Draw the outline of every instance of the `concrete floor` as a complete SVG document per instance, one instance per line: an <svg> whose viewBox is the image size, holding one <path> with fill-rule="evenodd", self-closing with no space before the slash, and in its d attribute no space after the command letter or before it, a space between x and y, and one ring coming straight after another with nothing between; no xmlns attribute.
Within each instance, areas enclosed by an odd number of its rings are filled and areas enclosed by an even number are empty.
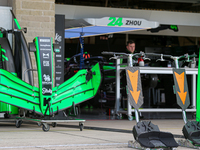
<svg viewBox="0 0 200 150"><path fill-rule="evenodd" d="M110 150L126 150L135 149L128 147L128 141L134 140L133 136L131 132L133 127L136 123L135 119L132 121L124 120L86 120L84 124L84 128L81 132L77 123L58 123L57 127L53 128L52 125L48 132L43 132L42 128L37 125L37 123L23 122L20 128L15 128L15 122L0 122L0 149L13 150L25 149L28 150L61 150L59 149L68 150L72 149L75 150L91 150L103 149ZM183 119L171 119L160 120L151 120L153 124L158 125L161 131L164 131L173 133L175 137L182 137L182 128L184 124ZM179 147L178 146L177 150L186 150L191 148Z"/></svg>

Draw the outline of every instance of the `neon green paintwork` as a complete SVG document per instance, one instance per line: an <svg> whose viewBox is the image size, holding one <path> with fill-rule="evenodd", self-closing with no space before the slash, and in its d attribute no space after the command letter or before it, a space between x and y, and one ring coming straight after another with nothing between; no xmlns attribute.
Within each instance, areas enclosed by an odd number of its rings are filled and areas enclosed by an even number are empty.
<svg viewBox="0 0 200 150"><path fill-rule="evenodd" d="M105 70L116 69L114 66L103 66L103 70Z"/></svg>
<svg viewBox="0 0 200 150"><path fill-rule="evenodd" d="M39 89L36 87L34 87L23 81L9 72L3 69L0 69L0 101L3 102L19 107L26 109L33 110L34 110L33 106L37 112L40 112L39 105Z"/></svg>
<svg viewBox="0 0 200 150"><path fill-rule="evenodd" d="M58 111L71 107L73 102L76 104L80 103L86 100L91 98L96 94L101 82L101 76L99 64L97 64L92 68L92 72L96 73L92 75L92 79L90 79L87 83L86 80L87 70L81 70L74 76L59 86L53 88L51 105L50 107L51 113L55 113ZM3 69L0 69L0 101L9 104L25 109L34 111L39 114L44 115L44 113L40 108L40 104L41 100L39 97L39 88L32 86L25 82L20 79L9 72ZM46 115L50 115L49 110L49 108L46 113Z"/></svg>
<svg viewBox="0 0 200 150"><path fill-rule="evenodd" d="M21 28L19 24L17 19L15 18L14 17L14 21L16 24L18 29L22 29Z"/></svg>
<svg viewBox="0 0 200 150"><path fill-rule="evenodd" d="M71 106L73 102L76 104L80 103L91 98L96 95L98 89L100 85L101 75L100 71L99 64L97 64L92 68L92 72L95 72L95 75L92 75L92 79L86 82L87 70L81 70L77 72L74 76L59 86L53 88L53 94L52 92L53 98L52 102L53 106L53 110L56 111L58 106L59 109L65 109L66 106Z"/></svg>
<svg viewBox="0 0 200 150"><path fill-rule="evenodd" d="M108 19L112 21L106 25L109 26L122 26L123 24L122 19L124 18L119 17L118 19L115 17L111 17Z"/></svg>
<svg viewBox="0 0 200 150"><path fill-rule="evenodd" d="M48 99L50 98L52 101L52 95L48 96L43 95L42 92L42 76L41 65L42 63L40 59L39 45L38 41L38 37L36 37L35 40L36 50L35 54L37 63L38 76L39 88L40 94L39 92L40 98L40 107L42 114L45 114L46 111L48 106L46 105L44 105L44 100L45 98ZM52 104L50 100L50 105ZM53 74L52 72L52 76L53 78ZM51 50L53 51L52 48ZM51 59L53 59L52 57ZM52 46L52 43L51 44ZM49 113L48 114L49 116Z"/></svg>
<svg viewBox="0 0 200 150"><path fill-rule="evenodd" d="M0 30L0 38L4 37L3 36L3 34Z"/></svg>
<svg viewBox="0 0 200 150"><path fill-rule="evenodd" d="M100 68L98 63L90 70L92 71L82 70L78 71L77 74L68 80L57 87L52 88L52 94L48 95L42 95L42 75L40 55L39 48L38 38L36 36L35 40L36 50L35 54L36 60L38 73L39 87L35 87L23 81L11 73L3 69L0 69L0 102L1 102L22 108L32 111L41 115L52 115L57 112L65 109L71 107L73 103L77 104L94 97L97 92L101 82L101 77ZM51 44L52 46L51 50L53 54L53 52L53 43L51 38ZM53 77L53 66L52 64L52 79ZM53 55L52 56L52 63L53 61ZM52 84L53 86L53 79Z"/></svg>
<svg viewBox="0 0 200 150"><path fill-rule="evenodd" d="M18 107L13 106L2 102L0 102L0 112L12 114L18 114ZM2 60L0 61L2 61L7 60L8 62L8 58L4 55L3 56L2 52L6 53L6 50L1 47L1 44L0 46L0 52L1 58ZM16 73L12 73L15 75L16 75ZM2 36L3 38L3 33Z"/></svg>

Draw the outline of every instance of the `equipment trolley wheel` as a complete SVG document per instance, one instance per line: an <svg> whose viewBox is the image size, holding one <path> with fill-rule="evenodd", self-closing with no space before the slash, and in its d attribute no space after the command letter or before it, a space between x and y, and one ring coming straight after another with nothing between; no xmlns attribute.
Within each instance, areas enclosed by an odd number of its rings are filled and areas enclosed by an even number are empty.
<svg viewBox="0 0 200 150"><path fill-rule="evenodd" d="M57 123L56 122L52 122L52 127L56 127L57 125Z"/></svg>
<svg viewBox="0 0 200 150"><path fill-rule="evenodd" d="M20 128L21 124L22 124L22 120L16 120L16 127L19 128Z"/></svg>
<svg viewBox="0 0 200 150"><path fill-rule="evenodd" d="M37 122L37 124L39 127L43 124L41 122Z"/></svg>
<svg viewBox="0 0 200 150"><path fill-rule="evenodd" d="M82 131L84 127L82 122L79 123L80 131Z"/></svg>
<svg viewBox="0 0 200 150"><path fill-rule="evenodd" d="M47 123L43 123L43 124L42 128L44 132L48 132L50 128L50 127Z"/></svg>
<svg viewBox="0 0 200 150"><path fill-rule="evenodd" d="M115 115L118 115L116 116L117 120L123 119L122 118L122 114L120 113Z"/></svg>
<svg viewBox="0 0 200 150"><path fill-rule="evenodd" d="M132 121L133 120L133 116L131 115L129 115L128 118L129 121Z"/></svg>

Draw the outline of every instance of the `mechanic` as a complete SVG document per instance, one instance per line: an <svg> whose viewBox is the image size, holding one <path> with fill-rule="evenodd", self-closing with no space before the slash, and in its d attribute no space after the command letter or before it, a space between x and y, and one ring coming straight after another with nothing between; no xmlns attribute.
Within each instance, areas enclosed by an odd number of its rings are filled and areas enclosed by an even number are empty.
<svg viewBox="0 0 200 150"><path fill-rule="evenodd" d="M134 40L128 40L126 46L126 53L133 54L135 50L135 45L136 45ZM121 63L127 64L127 59L120 59L120 63L123 64ZM126 67L128 65L122 65L124 66L120 66L122 67Z"/></svg>
<svg viewBox="0 0 200 150"><path fill-rule="evenodd" d="M133 54L135 50L135 41L131 40L130 40L128 41L127 42L126 48L128 52L129 53Z"/></svg>

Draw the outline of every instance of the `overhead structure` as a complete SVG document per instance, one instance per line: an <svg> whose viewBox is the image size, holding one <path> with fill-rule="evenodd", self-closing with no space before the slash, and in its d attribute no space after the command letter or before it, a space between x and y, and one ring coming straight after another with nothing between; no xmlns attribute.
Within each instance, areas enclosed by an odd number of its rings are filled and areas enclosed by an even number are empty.
<svg viewBox="0 0 200 150"><path fill-rule="evenodd" d="M128 34L149 35L175 36L197 37L199 37L200 33L200 28L199 23L200 17L200 13L181 12L173 11L163 11L153 10L131 9L114 8L104 7L98 7L84 6L70 5L66 5L56 4L55 7L55 12L56 14L65 15L65 19L66 23L70 20L76 19L89 18L100 18L108 16L111 17L122 17L133 18L131 17L137 18L141 18L150 21L154 21L159 22L160 25L177 25L179 30L178 32L175 32L169 29L160 31L155 33L145 30L132 31L134 32L129 31L125 33Z"/></svg>
<svg viewBox="0 0 200 150"><path fill-rule="evenodd" d="M65 24L65 38L69 39L78 38L81 36L84 37L94 36L108 34L119 33L124 32L128 32L156 28L160 25L159 24L158 22L148 21L144 19L133 18L113 17L104 17L102 18L89 18L81 19L66 21Z"/></svg>

